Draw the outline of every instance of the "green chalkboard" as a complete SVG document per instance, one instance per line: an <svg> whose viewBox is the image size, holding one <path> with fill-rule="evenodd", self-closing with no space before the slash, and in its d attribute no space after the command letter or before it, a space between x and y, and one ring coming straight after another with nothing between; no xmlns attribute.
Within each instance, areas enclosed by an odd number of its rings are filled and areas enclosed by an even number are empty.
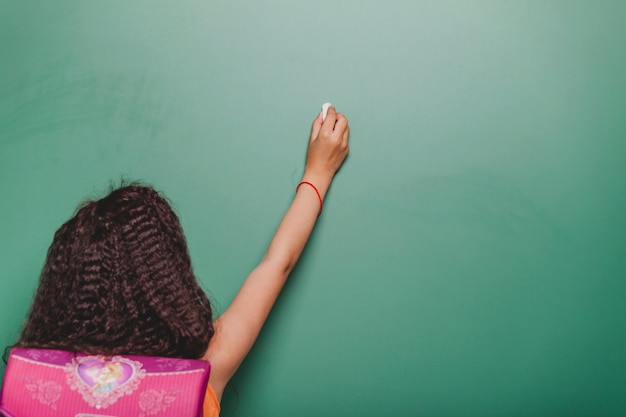
<svg viewBox="0 0 626 417"><path fill-rule="evenodd" d="M224 395L223 416L626 416L626 1L459 1L341 0L17 1L1 0L0 9L0 346L14 343L29 305L52 234L85 198L103 196L109 185L123 178L148 182L172 199L188 236L195 271L219 311L223 311L264 251L302 173L309 126L323 102L332 101L351 123L351 152L330 191L316 231L256 345Z"/></svg>

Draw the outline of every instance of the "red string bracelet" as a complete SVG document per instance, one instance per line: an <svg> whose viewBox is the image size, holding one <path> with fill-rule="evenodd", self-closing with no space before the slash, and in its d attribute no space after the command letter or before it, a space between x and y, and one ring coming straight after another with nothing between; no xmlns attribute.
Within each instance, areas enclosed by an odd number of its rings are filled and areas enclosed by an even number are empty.
<svg viewBox="0 0 626 417"><path fill-rule="evenodd" d="M306 181L300 182L296 188L296 194L301 185L306 184L312 187L315 191L318 197L320 204L320 209L317 217L319 217L320 216L322 212L323 206L322 198L316 186L313 184L309 182Z"/></svg>

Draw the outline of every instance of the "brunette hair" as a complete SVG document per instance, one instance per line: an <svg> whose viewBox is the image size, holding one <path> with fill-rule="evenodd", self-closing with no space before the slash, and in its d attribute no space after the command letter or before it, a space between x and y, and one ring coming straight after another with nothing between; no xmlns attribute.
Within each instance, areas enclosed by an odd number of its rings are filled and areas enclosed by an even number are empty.
<svg viewBox="0 0 626 417"><path fill-rule="evenodd" d="M116 189L100 200L87 202L56 233L49 249L36 294L27 320L17 346L58 349L111 355L118 354L195 358L200 358L204 353L214 332L210 302L198 284L193 272L185 238L178 218L165 198L148 186L133 184Z"/></svg>

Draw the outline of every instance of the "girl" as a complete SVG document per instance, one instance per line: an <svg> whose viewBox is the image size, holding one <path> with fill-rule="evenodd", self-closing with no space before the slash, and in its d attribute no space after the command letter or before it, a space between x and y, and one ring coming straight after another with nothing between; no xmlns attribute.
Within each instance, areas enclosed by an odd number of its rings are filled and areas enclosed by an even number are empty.
<svg viewBox="0 0 626 417"><path fill-rule="evenodd" d="M150 187L134 185L119 188L100 200L87 203L57 231L48 253L34 301L17 346L68 350L96 354L114 355L119 354L203 359L211 362L211 372L205 402L205 417L217 416L223 390L251 348L287 278L298 260L322 209L322 203L334 176L347 156L349 129L347 119L331 107L324 122L321 112L312 124L304 174L293 201L284 216L262 260L247 278L229 308L214 322L209 301L199 286L193 273L185 239L178 218L166 200Z"/></svg>

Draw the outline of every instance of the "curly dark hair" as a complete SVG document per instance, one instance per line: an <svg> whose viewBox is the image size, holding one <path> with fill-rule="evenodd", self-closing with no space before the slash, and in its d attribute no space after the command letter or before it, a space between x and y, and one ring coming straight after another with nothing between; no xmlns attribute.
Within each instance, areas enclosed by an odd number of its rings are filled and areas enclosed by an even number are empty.
<svg viewBox="0 0 626 417"><path fill-rule="evenodd" d="M200 358L205 352L214 333L210 302L198 284L193 272L186 242L179 220L167 200L151 187L135 184L116 189L100 200L87 202L56 233L49 249L36 294L27 320L17 346L57 349L112 355L117 354L196 358Z"/></svg>

